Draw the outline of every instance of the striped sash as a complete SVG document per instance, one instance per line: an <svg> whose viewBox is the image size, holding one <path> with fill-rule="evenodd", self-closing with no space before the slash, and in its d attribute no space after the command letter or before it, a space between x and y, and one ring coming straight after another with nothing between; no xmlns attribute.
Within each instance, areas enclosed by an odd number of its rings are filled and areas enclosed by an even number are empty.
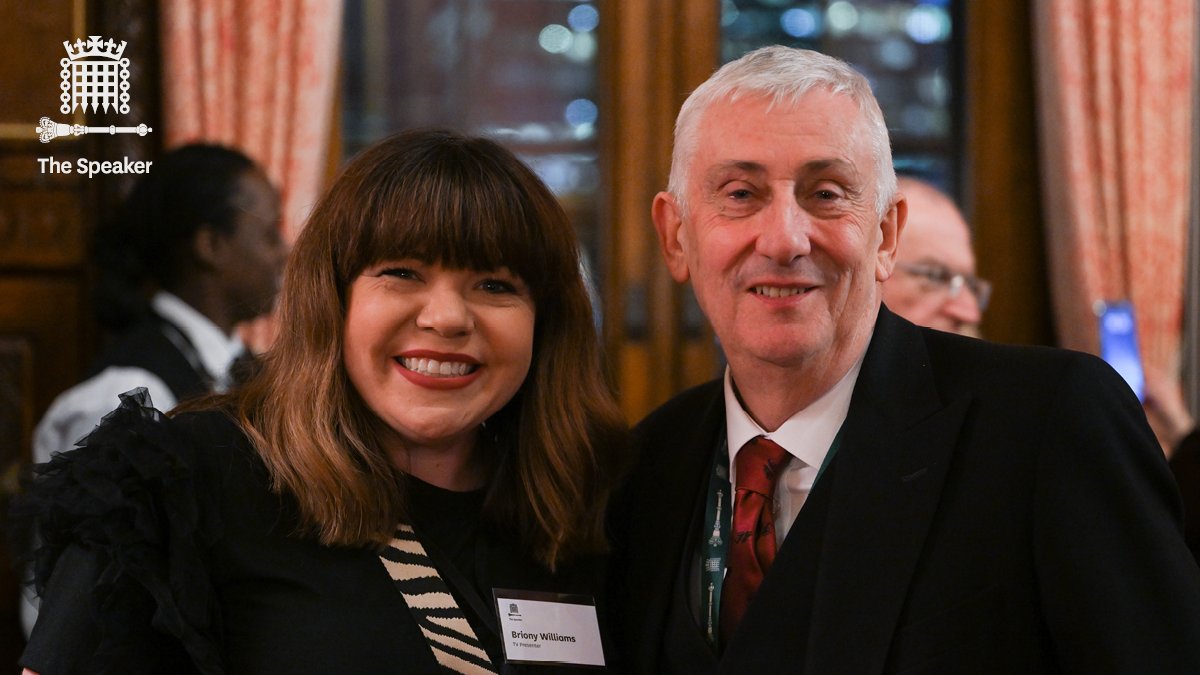
<svg viewBox="0 0 1200 675"><path fill-rule="evenodd" d="M380 558L425 637L438 663L448 671L470 675L496 674L496 670L444 581L410 526L401 524L387 547L380 553Z"/></svg>

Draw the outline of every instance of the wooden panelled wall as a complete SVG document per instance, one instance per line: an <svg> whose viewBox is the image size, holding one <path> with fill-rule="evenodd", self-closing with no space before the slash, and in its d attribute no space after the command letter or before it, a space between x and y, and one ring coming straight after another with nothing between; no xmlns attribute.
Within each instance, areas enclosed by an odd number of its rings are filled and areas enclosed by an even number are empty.
<svg viewBox="0 0 1200 675"><path fill-rule="evenodd" d="M43 173L37 159L50 157L73 164L79 157L99 161L152 159L158 147L157 135L78 136L40 143L34 130L43 115L57 122L123 126L145 122L158 131L158 39L154 0L58 0L34 3L0 0L0 323L0 513L6 513L9 498L18 488L18 477L28 460L33 426L57 393L77 382L97 346L98 336L87 304L89 272L85 263L87 235L129 188L130 177ZM124 57L129 58L130 108L128 115L60 113L60 60L67 55L60 44L90 35L127 41ZM23 641L17 618L17 578L5 540L0 542L0 668L14 672Z"/></svg>
<svg viewBox="0 0 1200 675"><path fill-rule="evenodd" d="M681 389L712 378L719 372L718 349L688 290L674 284L661 261L649 213L654 193L666 186L674 118L685 96L717 68L720 2L704 0L610 0L602 5L604 143L602 154L609 193L604 221L611 227L605 295L607 354L627 417L633 422ZM993 281L996 290L982 328L989 339L1007 343L1053 344L1040 212L1029 1L971 0L965 7L965 96L966 193L963 208L974 227L980 274Z"/></svg>
<svg viewBox="0 0 1200 675"><path fill-rule="evenodd" d="M633 422L675 393L711 378L717 373L717 352L711 333L685 289L674 283L661 260L649 210L655 194L667 186L674 119L687 94L711 74L717 61L719 2L684 0L612 0L602 3L601 64L604 119L601 158L609 198L600 220L609 225L608 250L601 253L607 264L605 296L605 345L626 416Z"/></svg>
<svg viewBox="0 0 1200 675"><path fill-rule="evenodd" d="M1031 14L1029 1L972 0L966 4L965 46L966 146L967 192L963 208L974 228L974 243L980 275L993 281L995 291L981 327L986 338L1002 343L1055 345L1047 272L1043 227L1052 225L1052 219L1044 219L1041 207Z"/></svg>

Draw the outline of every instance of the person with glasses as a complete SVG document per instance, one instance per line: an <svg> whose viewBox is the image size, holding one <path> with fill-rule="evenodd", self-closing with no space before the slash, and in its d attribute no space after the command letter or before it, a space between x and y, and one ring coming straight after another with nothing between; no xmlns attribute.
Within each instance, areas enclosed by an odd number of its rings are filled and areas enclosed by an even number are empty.
<svg viewBox="0 0 1200 675"><path fill-rule="evenodd" d="M834 57L775 45L753 51L725 65L688 97L677 118L668 186L654 197L651 214L666 268L676 282L688 282L728 361L721 376L680 393L648 415L633 431L637 462L614 502L612 572L607 579L617 643L630 673L1200 673L1200 572L1181 535L1179 496L1136 398L1115 371L1093 355L1041 347L1000 345L922 327L895 315L881 301L907 234L908 196L897 188L886 123L865 77Z"/></svg>
<svg viewBox="0 0 1200 675"><path fill-rule="evenodd" d="M970 229L962 214L950 198L928 183L912 177L897 177L897 187L908 201L908 221L901 238L894 274L883 286L883 300L889 309L918 325L970 336L978 336L981 319L990 298L991 283L976 276Z"/></svg>

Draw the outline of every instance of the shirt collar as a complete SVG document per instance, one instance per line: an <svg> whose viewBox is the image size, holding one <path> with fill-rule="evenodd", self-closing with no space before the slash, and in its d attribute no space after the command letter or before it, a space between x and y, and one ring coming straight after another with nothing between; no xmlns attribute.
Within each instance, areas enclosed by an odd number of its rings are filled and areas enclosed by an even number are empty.
<svg viewBox="0 0 1200 675"><path fill-rule="evenodd" d="M244 351L242 340L236 335L226 335L209 319L175 295L165 291L157 291L151 299L151 305L154 311L178 328L187 338L195 349L202 365L214 379L220 382L227 378L229 369L234 359Z"/></svg>
<svg viewBox="0 0 1200 675"><path fill-rule="evenodd" d="M843 377L829 390L810 405L794 414L773 432L766 432L743 408L734 391L731 370L727 365L724 377L724 389L727 437L731 467L735 466L736 453L746 443L757 436L764 436L780 445L792 455L810 467L819 468L847 416L851 398L865 355L865 351Z"/></svg>

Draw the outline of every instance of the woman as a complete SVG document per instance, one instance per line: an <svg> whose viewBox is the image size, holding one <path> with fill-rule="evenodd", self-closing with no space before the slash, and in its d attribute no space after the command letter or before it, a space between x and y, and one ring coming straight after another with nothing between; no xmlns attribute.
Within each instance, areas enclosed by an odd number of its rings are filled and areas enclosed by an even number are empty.
<svg viewBox="0 0 1200 675"><path fill-rule="evenodd" d="M400 133L353 159L315 210L286 267L279 309L280 335L257 376L237 393L204 401L166 421L129 396L80 450L59 457L40 471L39 524L49 550L40 558L37 578L45 582L59 557L43 606L43 621L36 628L21 665L48 675L84 662L112 671L287 672L520 672L501 642L495 601L510 589L600 596L604 507L618 473L623 425L599 369L597 344L572 230L552 195L512 154L491 141L429 131ZM446 608L421 593L448 589L457 608ZM86 589L90 609L69 600L74 587Z"/></svg>

